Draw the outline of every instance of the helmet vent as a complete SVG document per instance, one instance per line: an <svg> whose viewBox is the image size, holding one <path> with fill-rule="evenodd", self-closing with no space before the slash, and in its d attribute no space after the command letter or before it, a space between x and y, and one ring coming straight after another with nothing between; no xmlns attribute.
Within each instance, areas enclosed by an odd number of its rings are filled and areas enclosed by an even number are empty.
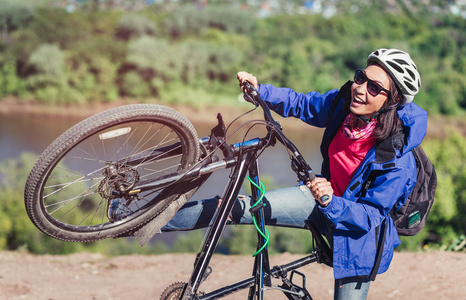
<svg viewBox="0 0 466 300"><path fill-rule="evenodd" d="M417 90L412 84L406 81L404 83L406 87L410 89L411 91L416 92Z"/></svg>
<svg viewBox="0 0 466 300"><path fill-rule="evenodd" d="M401 54L399 55L404 55L407 53L400 51L392 51L387 55L396 55Z"/></svg>
<svg viewBox="0 0 466 300"><path fill-rule="evenodd" d="M385 62L398 72L400 73L404 73L404 71L399 65L394 63L391 61L387 61Z"/></svg>
<svg viewBox="0 0 466 300"><path fill-rule="evenodd" d="M401 65L409 65L405 60L401 59L395 59L393 60Z"/></svg>
<svg viewBox="0 0 466 300"><path fill-rule="evenodd" d="M406 71L407 71L412 79L413 80L415 80L415 75L411 70L407 69Z"/></svg>

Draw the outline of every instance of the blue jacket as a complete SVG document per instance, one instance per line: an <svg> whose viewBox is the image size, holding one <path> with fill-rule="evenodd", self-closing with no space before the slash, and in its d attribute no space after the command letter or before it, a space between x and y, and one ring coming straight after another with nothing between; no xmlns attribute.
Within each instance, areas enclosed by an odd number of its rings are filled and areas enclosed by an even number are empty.
<svg viewBox="0 0 466 300"><path fill-rule="evenodd" d="M387 270L392 259L394 249L401 243L389 213L395 203L404 203L416 183L416 169L415 160L411 150L421 143L426 133L427 127L427 112L412 102L411 105L401 106L396 110L403 125L403 135L397 135L392 138L379 142L368 152L362 163L351 180L342 197L335 196L327 207L320 209L334 226L333 241L333 266L335 279L357 276L369 276L374 265L377 245L380 241L379 228L388 225L382 258L378 273L382 273ZM329 179L328 152L329 145L347 115L342 108L344 99L333 101L340 90L332 90L322 94L315 92L304 94L295 92L288 88L277 88L271 85L260 85L259 91L261 96L270 108L283 117L296 117L313 126L325 128L321 145L321 151L323 158L322 175ZM363 188L370 175L373 179L369 187Z"/></svg>

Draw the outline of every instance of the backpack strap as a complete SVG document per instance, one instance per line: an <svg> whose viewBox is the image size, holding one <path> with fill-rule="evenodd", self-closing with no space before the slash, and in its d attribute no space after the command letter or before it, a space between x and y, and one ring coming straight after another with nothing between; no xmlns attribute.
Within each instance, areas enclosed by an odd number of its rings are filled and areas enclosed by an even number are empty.
<svg viewBox="0 0 466 300"><path fill-rule="evenodd" d="M376 240L377 245L377 249L376 253L375 262L370 275L369 276L370 281L374 281L377 275L378 270L380 266L381 260L382 259L384 246L387 233L388 223L387 225L388 220L387 216L384 222L375 229L377 234L380 231L382 232L380 237L377 242ZM382 230L379 230L382 225ZM378 236L378 234L375 235Z"/></svg>

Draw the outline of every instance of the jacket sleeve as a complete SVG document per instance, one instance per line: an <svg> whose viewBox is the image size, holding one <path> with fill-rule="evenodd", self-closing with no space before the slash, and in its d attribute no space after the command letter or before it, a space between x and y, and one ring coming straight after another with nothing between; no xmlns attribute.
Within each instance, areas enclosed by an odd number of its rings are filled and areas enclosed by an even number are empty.
<svg viewBox="0 0 466 300"><path fill-rule="evenodd" d="M339 197L334 195L328 206L321 209L325 216L335 225L335 229L346 231L361 231L366 232L380 225L396 202L404 197L403 202L408 197L415 184L416 170L411 168L396 168L377 177L368 189L366 194L360 197L355 201L346 200L351 197L351 191L347 190L343 196Z"/></svg>
<svg viewBox="0 0 466 300"><path fill-rule="evenodd" d="M289 88L278 88L268 84L258 86L261 98L266 102L270 109L284 117L296 117L309 124L318 127L326 127L330 119L332 112L332 101L338 93L338 90L331 90L323 94L314 91L305 94L295 92Z"/></svg>

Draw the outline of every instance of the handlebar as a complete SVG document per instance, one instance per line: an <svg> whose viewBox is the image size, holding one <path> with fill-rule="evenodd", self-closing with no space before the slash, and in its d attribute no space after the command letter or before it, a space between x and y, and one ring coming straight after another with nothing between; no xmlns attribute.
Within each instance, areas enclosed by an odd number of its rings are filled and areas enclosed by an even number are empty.
<svg viewBox="0 0 466 300"><path fill-rule="evenodd" d="M280 141L283 145L289 149L293 154L291 165L292 169L297 175L299 180L303 182L309 182L315 179L316 176L312 169L307 163L295 145L285 136L279 123L275 121L271 114L269 107L260 96L256 88L249 82L245 81L242 86L245 100L252 103L256 106L260 106L264 113L264 119L269 124L267 128L268 130L268 134ZM328 195L323 195L320 200L324 202L328 201L329 197Z"/></svg>
<svg viewBox="0 0 466 300"><path fill-rule="evenodd" d="M252 103L257 106L261 107L264 113L264 119L268 122L274 127L279 128L280 132L282 128L279 123L275 121L272 115L271 114L269 107L267 105L260 96L257 90L250 82L246 81L245 81L243 85L244 96L245 100Z"/></svg>

